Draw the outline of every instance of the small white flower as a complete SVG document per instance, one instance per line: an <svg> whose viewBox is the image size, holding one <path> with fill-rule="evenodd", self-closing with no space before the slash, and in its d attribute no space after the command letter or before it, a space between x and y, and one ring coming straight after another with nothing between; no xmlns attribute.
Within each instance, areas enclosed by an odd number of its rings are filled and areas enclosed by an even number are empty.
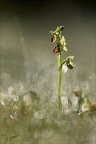
<svg viewBox="0 0 96 144"><path fill-rule="evenodd" d="M14 91L13 87L9 87L8 90L8 94L13 94L14 92Z"/></svg>
<svg viewBox="0 0 96 144"><path fill-rule="evenodd" d="M66 64L63 64L62 69L62 70L65 74L68 70L68 68Z"/></svg>

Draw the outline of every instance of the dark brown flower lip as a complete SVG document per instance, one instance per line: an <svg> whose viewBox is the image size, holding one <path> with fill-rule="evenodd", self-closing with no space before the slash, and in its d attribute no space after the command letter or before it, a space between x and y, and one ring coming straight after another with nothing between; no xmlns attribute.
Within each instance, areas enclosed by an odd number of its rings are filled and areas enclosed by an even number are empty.
<svg viewBox="0 0 96 144"><path fill-rule="evenodd" d="M56 35L53 35L51 39L51 43L52 41L54 43L56 40Z"/></svg>
<svg viewBox="0 0 96 144"><path fill-rule="evenodd" d="M67 66L69 69L73 69L74 66L72 62L71 63L71 59L68 59L66 62Z"/></svg>
<svg viewBox="0 0 96 144"><path fill-rule="evenodd" d="M70 69L73 69L73 67L70 63L68 65L67 63L67 67Z"/></svg>
<svg viewBox="0 0 96 144"><path fill-rule="evenodd" d="M53 50L54 53L59 53L60 51L60 46L58 44Z"/></svg>

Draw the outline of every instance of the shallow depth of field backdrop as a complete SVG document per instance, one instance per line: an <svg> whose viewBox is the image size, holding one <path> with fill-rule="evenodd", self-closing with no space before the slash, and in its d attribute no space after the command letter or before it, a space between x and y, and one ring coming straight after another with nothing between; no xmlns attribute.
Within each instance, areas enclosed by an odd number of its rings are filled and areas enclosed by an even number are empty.
<svg viewBox="0 0 96 144"><path fill-rule="evenodd" d="M65 36L68 50L68 52L65 52L64 57L65 58L69 55L75 55L74 61L75 65L74 70L69 70L63 77L62 96L64 96L64 108L67 114L67 98L76 87L82 89L83 93L89 97L92 102L96 102L96 19L95 0L86 1L66 0L67 1L61 0L57 1L53 0L1 0L0 3L0 101L0 126L1 124L0 133L0 139L2 143L30 144L70 144L96 144L96 116L94 119L88 120L88 117L83 120L77 116L73 114L66 118L62 116L62 118L58 118L57 114L58 110L57 105L55 108L55 103L57 103L57 83L58 79L57 62L57 54L53 54L53 49L55 45L50 42L51 36L48 31L55 30L57 26L64 25L64 29L63 34ZM13 106L15 106L15 110L13 110ZM15 103L16 100L20 102ZM34 98L29 97L35 97L35 101ZM28 92L31 91L31 94Z"/></svg>

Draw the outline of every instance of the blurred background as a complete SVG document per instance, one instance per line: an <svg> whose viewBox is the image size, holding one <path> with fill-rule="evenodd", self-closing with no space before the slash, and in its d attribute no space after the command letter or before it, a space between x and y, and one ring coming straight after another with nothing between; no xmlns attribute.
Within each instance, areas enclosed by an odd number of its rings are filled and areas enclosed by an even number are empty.
<svg viewBox="0 0 96 144"><path fill-rule="evenodd" d="M79 116L77 112L78 108L78 98L73 94L74 89L82 93L82 97L86 96L85 97L85 108L83 101L79 109L83 111L89 107L87 100L91 100L92 104L96 103L96 7L95 9L96 4L95 0L86 0L88 1L80 0L23 0L0 0L0 91L0 125L1 123L0 139L2 144L8 143L17 144L56 144L60 144L64 141L64 144L96 144L96 111L89 112ZM63 53L63 59L70 55L76 56L73 61L75 65L74 70L68 70L68 72L63 74L62 89L62 102L63 108L61 114L58 108L58 95L57 97L58 73L57 60L58 54L53 53L53 49L55 46L55 44L51 43L51 36L49 31L54 31L57 26L61 26L64 25L64 30L62 34L65 36L67 45L66 46L68 51ZM69 99L73 105L69 106ZM93 105L94 109L96 110L96 105Z"/></svg>
<svg viewBox="0 0 96 144"><path fill-rule="evenodd" d="M90 77L95 77L96 71L96 17L95 0L81 1L83 0L57 0L59 1L51 0L0 0L0 65L1 69L0 70L1 74L0 79L1 88L6 91L9 86L13 86L20 81L26 83L27 78L31 74L33 75L37 73L42 75L42 79L47 79L50 74L54 74L56 69L55 69L57 62L57 54L53 54L53 49L55 45L50 42L51 36L49 33L50 30L55 30L57 26L64 25L65 28L63 33L66 39L68 51L64 53L64 58L69 55L74 55L75 57L74 61L75 65L74 74L73 78L73 72L70 73L72 79L71 84L77 81L77 85L80 77L81 80L85 80ZM70 80L70 75L69 78Z"/></svg>

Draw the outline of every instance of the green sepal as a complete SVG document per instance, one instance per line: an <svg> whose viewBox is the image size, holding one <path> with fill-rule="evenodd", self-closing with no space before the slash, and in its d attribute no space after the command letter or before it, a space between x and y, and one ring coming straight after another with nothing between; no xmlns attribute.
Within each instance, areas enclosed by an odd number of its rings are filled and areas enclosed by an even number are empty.
<svg viewBox="0 0 96 144"><path fill-rule="evenodd" d="M59 26L61 27L57 27L55 31L52 31L48 32L52 34L50 35L56 35L57 36L63 31L64 27L65 26Z"/></svg>
<svg viewBox="0 0 96 144"><path fill-rule="evenodd" d="M67 49L65 45L63 48L64 51L67 51Z"/></svg>
<svg viewBox="0 0 96 144"><path fill-rule="evenodd" d="M61 47L62 45L62 50L67 51L66 45L65 38L66 37L62 36L60 42Z"/></svg>
<svg viewBox="0 0 96 144"><path fill-rule="evenodd" d="M56 27L58 28L54 31L60 33L63 31L64 27L65 26L59 26L61 27Z"/></svg>
<svg viewBox="0 0 96 144"><path fill-rule="evenodd" d="M66 58L66 62L67 60L71 61L75 56L69 56Z"/></svg>

